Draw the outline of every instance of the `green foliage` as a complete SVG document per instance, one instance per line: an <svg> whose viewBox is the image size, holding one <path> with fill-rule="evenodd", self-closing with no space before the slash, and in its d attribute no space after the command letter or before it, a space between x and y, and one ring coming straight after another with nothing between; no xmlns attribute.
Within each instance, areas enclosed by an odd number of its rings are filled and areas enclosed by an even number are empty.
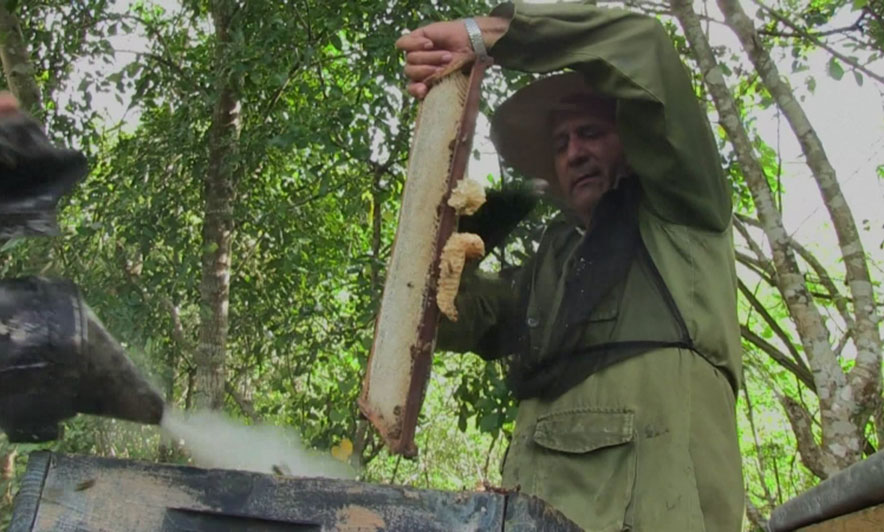
<svg viewBox="0 0 884 532"><path fill-rule="evenodd" d="M413 462L388 455L375 435L358 442L361 425L356 405L396 225L415 106L403 92L402 58L392 44L402 31L429 21L487 12L490 3L462 0L451 2L321 2L314 0L247 3L232 16L232 42L220 57L206 0L186 0L171 8L140 0L124 12L107 0L6 2L20 17L43 94L46 128L58 142L86 150L93 169L88 179L62 206L62 235L55 239L8 241L0 246L0 277L38 273L73 278L112 333L123 341L136 362L178 407L191 406L200 313L201 231L205 215L203 181L211 163L207 147L219 76L235 80L242 126L234 159L235 191L228 353L228 412L243 419L296 427L309 445L328 450L347 437L361 448L365 479L447 489L474 489L481 481L499 482L498 464L511 435L518 407L506 390L502 368L468 355L437 354L417 437L421 455ZM739 404L741 441L749 498L765 511L816 482L796 458L795 440L774 393L797 397L816 412L812 393L753 344L745 342L747 386ZM67 436L48 449L154 460L160 457L160 439L154 430L90 417L67 422ZM774 104L768 92L732 49L715 49L732 88L772 191L785 196L778 149L753 132L756 115ZM507 274L531 253L554 206L540 207L482 267ZM761 11L768 44L791 58L793 72L803 72L816 45L805 38L783 35L782 25ZM785 5L807 32L818 32L846 2L789 0ZM509 92L533 79L534 75L494 70L487 81L481 111L488 114ZM755 206L729 143L718 135L738 213L752 215ZM764 287L756 294L802 357L803 352L784 306L773 288ZM740 320L782 350L787 346L770 325L742 299ZM868 16L856 41L857 53L882 51L879 18ZM116 98L128 111L122 124L107 124L94 108L101 97ZM665 25L690 66L698 97L706 99L701 76L677 27ZM20 474L32 446L19 446L14 469ZM826 72L838 80L846 66L833 57ZM513 186L514 175L489 176L495 187ZM123 53L133 37L144 37L144 49ZM852 9L873 10L872 3L852 2ZM831 299L816 302L832 312ZM0 457L11 449L0 439ZM810 279L817 294L825 287ZM8 500L0 513L8 519Z"/></svg>
<svg viewBox="0 0 884 532"><path fill-rule="evenodd" d="M236 162L235 238L232 256L228 374L231 388L244 391L241 397L230 396L229 408L238 415L297 427L309 444L324 449L357 433L356 401L373 332L374 316L384 279L383 270L394 234L414 106L402 93L401 55L391 46L402 30L426 20L450 18L488 9L488 5L455 2L436 7L423 2L334 4L306 1L291 3L258 3L234 14L233 44L219 60L205 4L191 1L175 12L141 1L124 14L108 11L101 1L89 6L104 9L78 33L54 24L55 17L85 17L85 8L49 3L30 4L23 19L40 68L50 118L47 125L63 143L89 148L92 175L64 205L60 239L7 242L0 266L4 276L41 272L69 277L81 286L88 301L175 405L190 405L200 299L199 286L203 193L199 184L209 165L205 139L211 126L214 77L237 74L242 123ZM74 91L73 101L63 106L56 104L73 71L52 66L72 57L106 58L112 51L111 36L130 33L150 36L146 49L129 62L108 64L85 75ZM101 132L91 103L102 91L116 93L140 120ZM108 454L110 448L84 432L70 431L64 442L77 442L81 452ZM479 386L482 364L471 364L471 384ZM143 457L156 457L156 438L143 441L155 449ZM468 401L458 395L447 399L464 408ZM108 436L115 446L129 447L114 434ZM380 216L380 233L373 232L373 217ZM484 430L498 432L487 419ZM475 428L464 432L482 440Z"/></svg>
<svg viewBox="0 0 884 532"><path fill-rule="evenodd" d="M836 80L841 80L844 74L844 70L840 63L837 59L833 57L828 63L828 67L827 71L829 76Z"/></svg>
<svg viewBox="0 0 884 532"><path fill-rule="evenodd" d="M462 432L468 429L468 420L473 419L479 431L492 434L495 438L499 436L500 431L504 430L507 435L511 435L517 411L517 407L509 393L504 381L504 375L499 366L492 364L484 364L484 369L478 372L466 373L459 368L445 375L449 378L460 378L460 383L454 392L458 405L458 426Z"/></svg>
<svg viewBox="0 0 884 532"><path fill-rule="evenodd" d="M95 122L99 117L91 105L93 96L99 91L107 90L108 84L97 68L88 68L87 65L106 64L112 60L114 49L109 38L118 31L129 33L134 29L113 13L111 3L106 0L87 0L76 2L61 0L36 0L19 3L17 13L36 72L36 80L42 91L44 112L41 117L53 137L69 145L75 145L91 154L93 144L99 140L99 133L95 128Z"/></svg>

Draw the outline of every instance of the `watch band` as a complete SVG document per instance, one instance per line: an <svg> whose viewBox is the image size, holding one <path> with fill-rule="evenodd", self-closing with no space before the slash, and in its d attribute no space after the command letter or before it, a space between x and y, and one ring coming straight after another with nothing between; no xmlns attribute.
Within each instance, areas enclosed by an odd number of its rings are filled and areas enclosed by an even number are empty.
<svg viewBox="0 0 884 532"><path fill-rule="evenodd" d="M471 44L472 48L476 55L483 59L489 57L485 46L481 31L475 19L471 18L463 19Z"/></svg>

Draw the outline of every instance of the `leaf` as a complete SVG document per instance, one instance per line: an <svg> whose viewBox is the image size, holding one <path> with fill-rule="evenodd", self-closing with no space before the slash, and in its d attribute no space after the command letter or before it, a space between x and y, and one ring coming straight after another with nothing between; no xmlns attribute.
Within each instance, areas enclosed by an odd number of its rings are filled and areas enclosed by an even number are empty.
<svg viewBox="0 0 884 532"><path fill-rule="evenodd" d="M353 445L352 441L347 438L343 438L338 445L332 446L331 453L334 458L342 462L347 462L352 454L353 452Z"/></svg>
<svg viewBox="0 0 884 532"><path fill-rule="evenodd" d="M479 422L479 427L482 431L491 433L495 432L499 429L500 425L500 415L497 413L491 413L483 416Z"/></svg>
<svg viewBox="0 0 884 532"><path fill-rule="evenodd" d="M839 61L833 57L830 60L828 64L828 72L829 76L836 80L841 80L844 74L844 70Z"/></svg>
<svg viewBox="0 0 884 532"><path fill-rule="evenodd" d="M805 82L807 87L808 91L812 93L815 91L816 85L816 81L814 77L808 77Z"/></svg>
<svg viewBox="0 0 884 532"><path fill-rule="evenodd" d="M869 1L870 0L853 0L853 10L855 11L860 10L864 8L868 5Z"/></svg>
<svg viewBox="0 0 884 532"><path fill-rule="evenodd" d="M855 80L857 84L860 88L863 84L864 80L862 73L858 71L854 70L853 72Z"/></svg>
<svg viewBox="0 0 884 532"><path fill-rule="evenodd" d="M13 238L3 243L0 247L0 252L6 252L15 248L21 245L25 242L25 238Z"/></svg>
<svg viewBox="0 0 884 532"><path fill-rule="evenodd" d="M466 432L467 428L467 419L466 412L461 412L458 418L458 429L462 432Z"/></svg>
<svg viewBox="0 0 884 532"><path fill-rule="evenodd" d="M19 1L20 0L6 0L5 5L6 10L10 12L10 13L14 13L18 5Z"/></svg>
<svg viewBox="0 0 884 532"><path fill-rule="evenodd" d="M482 397L477 401L475 405L477 409L482 410L492 410L495 406L495 402L491 399L486 397Z"/></svg>

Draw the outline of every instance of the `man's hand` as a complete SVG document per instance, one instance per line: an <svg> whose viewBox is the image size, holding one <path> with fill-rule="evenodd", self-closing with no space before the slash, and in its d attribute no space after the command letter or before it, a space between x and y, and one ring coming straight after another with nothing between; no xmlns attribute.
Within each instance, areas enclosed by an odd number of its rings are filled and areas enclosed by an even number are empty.
<svg viewBox="0 0 884 532"><path fill-rule="evenodd" d="M0 94L0 116L13 113L19 110L19 103L17 99L11 93L3 90Z"/></svg>
<svg viewBox="0 0 884 532"><path fill-rule="evenodd" d="M432 23L422 27L396 40L396 47L406 52L406 64L404 71L410 82L407 86L407 91L413 96L422 100L428 89L424 81L449 63L473 52L466 28L462 20ZM510 21L499 17L476 17L475 19L481 31L486 48L490 49L493 45L506 31Z"/></svg>

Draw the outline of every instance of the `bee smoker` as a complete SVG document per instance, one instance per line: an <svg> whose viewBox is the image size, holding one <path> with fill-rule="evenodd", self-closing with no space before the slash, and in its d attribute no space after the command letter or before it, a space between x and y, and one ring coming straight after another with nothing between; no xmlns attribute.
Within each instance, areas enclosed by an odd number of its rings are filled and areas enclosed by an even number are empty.
<svg viewBox="0 0 884 532"><path fill-rule="evenodd" d="M105 329L83 299L77 287L70 281L29 277L0 281L0 426L11 442L38 442L60 438L59 422L80 413L95 414L157 425L162 418L164 403L161 396L144 378L124 353L122 347ZM33 120L20 112L0 115L0 239L57 234L56 207L60 197L70 192L88 173L86 158L76 151L56 148Z"/></svg>

